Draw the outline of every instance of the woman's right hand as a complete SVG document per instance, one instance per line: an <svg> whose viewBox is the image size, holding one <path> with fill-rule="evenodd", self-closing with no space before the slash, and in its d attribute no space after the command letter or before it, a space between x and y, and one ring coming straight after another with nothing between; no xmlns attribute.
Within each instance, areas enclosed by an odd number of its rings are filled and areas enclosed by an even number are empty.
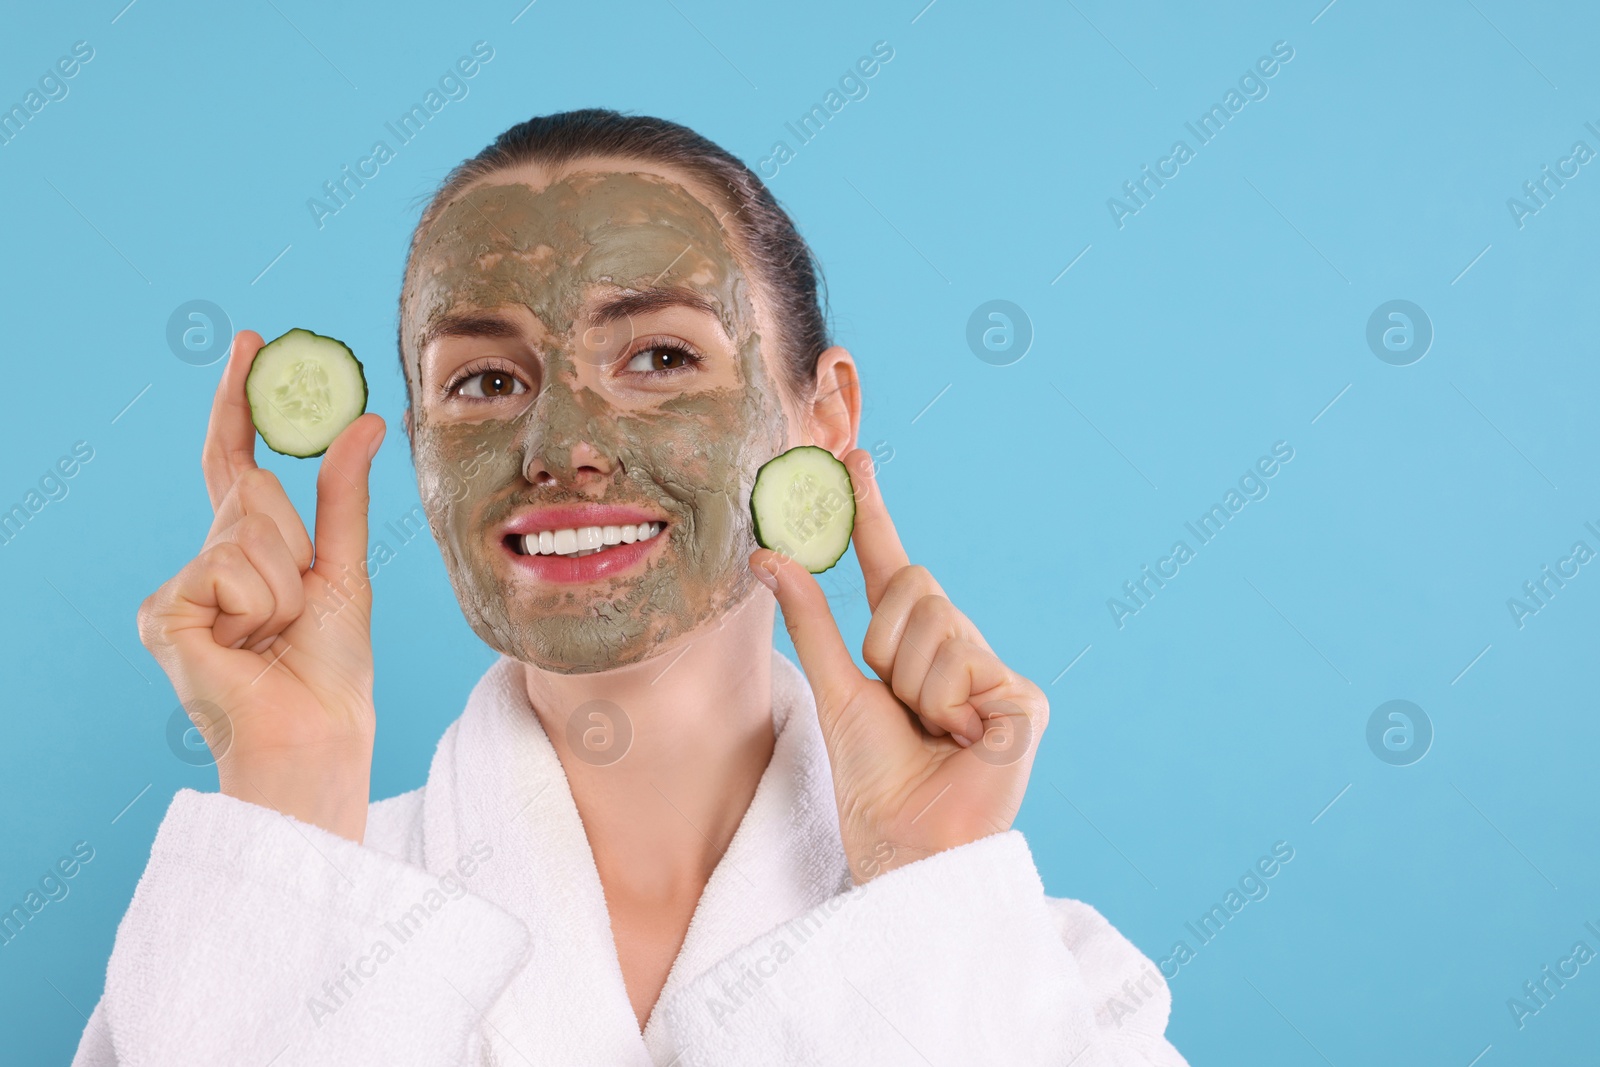
<svg viewBox="0 0 1600 1067"><path fill-rule="evenodd" d="M254 463L255 430L245 392L246 375L264 339L252 330L236 333L216 394L202 454L202 471L216 518L199 554L139 606L140 639L160 664L216 756L222 793L282 812L359 842L366 825L375 719L370 629L371 587L366 571L370 466L386 427L380 415L364 413L338 435L319 462L314 544L276 477Z"/></svg>

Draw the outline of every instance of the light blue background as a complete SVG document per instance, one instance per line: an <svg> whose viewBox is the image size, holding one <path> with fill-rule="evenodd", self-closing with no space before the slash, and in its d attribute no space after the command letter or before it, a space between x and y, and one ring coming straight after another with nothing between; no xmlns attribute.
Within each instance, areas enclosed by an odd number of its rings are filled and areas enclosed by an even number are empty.
<svg viewBox="0 0 1600 1067"><path fill-rule="evenodd" d="M1188 5L1130 2L751 5L687 1L395 4L358 13L295 0L226 5L117 0L11 11L0 44L0 104L10 105L80 39L94 59L0 152L6 388L0 430L0 507L10 507L79 439L96 455L1 553L1 905L8 908L80 839L95 859L0 954L6 1045L19 1062L65 1062L102 987L105 961L168 799L179 787L215 788L215 772L175 759L164 732L176 698L134 631L136 605L197 551L211 518L197 459L218 365L192 367L167 348L167 317L184 301L206 298L269 338L302 323L348 340L364 359L390 433L374 474L372 529L414 507L393 337L402 254L420 203L450 167L526 116L596 104L689 123L753 164L879 39L895 57L771 182L826 266L836 336L859 356L868 400L861 443L893 449L882 478L904 540L1008 660L1047 689L1054 714L1020 819L1051 893L1088 900L1156 960L1278 840L1295 858L1174 979L1170 1038L1195 1064L1591 1064L1600 1040L1600 963L1591 963L1519 1031L1505 1002L1600 923L1595 702L1600 565L1590 564L1519 630L1505 602L1599 523L1595 285L1600 163L1587 166L1519 230L1505 202L1600 122L1593 49L1600 23L1589 5L1472 2ZM377 796L421 785L436 740L493 654L466 629L431 541L408 544L377 576ZM1105 605L1279 440L1295 450L1269 487L1120 630ZM305 204L480 39L495 58L321 230ZM1295 58L1121 230L1105 201L1157 159L1278 40ZM968 314L997 297L1023 306L1036 334L1025 359L1003 368L979 361L965 344ZM1422 305L1437 335L1420 363L1389 366L1365 345L1368 314L1396 297ZM1420 704L1437 734L1420 763L1388 766L1366 746L1367 716L1395 697ZM857 642L867 619L852 558L827 580L847 636ZM268 457L309 516L315 465Z"/></svg>

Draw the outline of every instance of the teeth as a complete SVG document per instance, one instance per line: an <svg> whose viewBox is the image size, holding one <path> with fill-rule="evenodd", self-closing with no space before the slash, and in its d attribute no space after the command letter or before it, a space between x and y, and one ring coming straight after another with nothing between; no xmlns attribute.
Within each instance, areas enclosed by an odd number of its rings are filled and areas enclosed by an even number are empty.
<svg viewBox="0 0 1600 1067"><path fill-rule="evenodd" d="M664 529L664 524L657 522L643 522L636 525L616 526L587 526L523 535L523 549L525 554L579 556L588 555L615 544L630 544L652 538Z"/></svg>

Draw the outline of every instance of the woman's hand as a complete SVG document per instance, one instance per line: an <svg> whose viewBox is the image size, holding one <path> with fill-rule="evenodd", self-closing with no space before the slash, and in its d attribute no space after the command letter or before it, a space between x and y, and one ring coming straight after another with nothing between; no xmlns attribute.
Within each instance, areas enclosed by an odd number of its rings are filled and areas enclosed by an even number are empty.
<svg viewBox="0 0 1600 1067"><path fill-rule="evenodd" d="M868 678L855 666L817 580L799 564L765 548L751 554L750 565L759 578L776 578L775 594L813 693L831 763L845 851L857 884L925 856L1009 829L1022 800L1038 742L1048 717L1048 703L1039 687L1007 667L924 567L910 565L881 496L869 453L857 448L845 457L855 488L857 507L853 538L872 614L861 653L878 678Z"/></svg>
<svg viewBox="0 0 1600 1067"><path fill-rule="evenodd" d="M295 817L359 842L365 833L375 721L370 627L371 591L366 569L369 466L386 429L380 416L365 413L339 434L322 457L317 480L315 546L274 474L255 466L255 432L245 392L246 375L264 340L251 330L237 333L216 394L202 454L202 470L216 517L200 553L142 603L137 616L141 641L157 659L217 758L221 792Z"/></svg>

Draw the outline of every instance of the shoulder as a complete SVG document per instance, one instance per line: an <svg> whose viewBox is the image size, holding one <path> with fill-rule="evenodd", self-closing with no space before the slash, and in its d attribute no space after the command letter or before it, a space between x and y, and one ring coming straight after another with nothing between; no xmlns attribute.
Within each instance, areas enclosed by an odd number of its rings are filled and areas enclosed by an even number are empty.
<svg viewBox="0 0 1600 1067"><path fill-rule="evenodd" d="M1047 907L1067 947L1076 954L1086 951L1092 952L1121 943L1132 944L1092 905L1076 899L1051 897L1047 895L1045 899Z"/></svg>
<svg viewBox="0 0 1600 1067"><path fill-rule="evenodd" d="M404 860L420 865L423 858L423 808L424 786L405 793L370 804L366 832L362 845Z"/></svg>
<svg viewBox="0 0 1600 1067"><path fill-rule="evenodd" d="M1170 992L1161 971L1140 950L1092 905L1075 899L1046 897L1046 904L1064 944L1076 960L1094 1002L1096 1017L1102 1027L1122 1029L1129 1016L1139 1016L1131 1025L1137 1031L1159 1035L1163 1032L1170 1012Z"/></svg>

